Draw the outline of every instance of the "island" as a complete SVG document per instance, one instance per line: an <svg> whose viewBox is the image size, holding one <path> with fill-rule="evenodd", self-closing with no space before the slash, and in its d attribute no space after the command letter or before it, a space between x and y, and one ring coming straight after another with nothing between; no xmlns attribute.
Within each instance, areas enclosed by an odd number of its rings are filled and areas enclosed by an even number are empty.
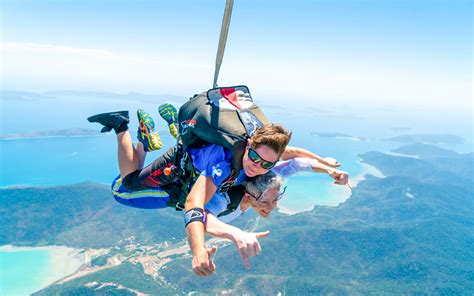
<svg viewBox="0 0 474 296"><path fill-rule="evenodd" d="M37 138L56 137L66 137L89 136L95 136L102 135L98 131L93 129L77 128L70 128L68 129L55 129L44 131L36 131L25 133L20 133L4 135L0 135L0 140L23 139Z"/></svg>
<svg viewBox="0 0 474 296"><path fill-rule="evenodd" d="M425 146L400 147L399 151L415 153L419 158L396 156L376 151L369 151L360 155L363 161L378 168L385 177L381 178L369 175L354 188L352 196L338 207L318 206L308 212L291 215L275 212L266 220L250 214L236 221L238 227L249 227L258 231L270 230L271 235L261 239L262 253L250 260L251 270L246 270L232 244L226 241L208 241L208 245L218 244L219 249L215 257L218 272L211 277L197 278L191 270L191 259L185 238L181 213L172 209L156 210L140 210L122 206L114 201L107 186L91 183L52 187L13 188L0 190L0 217L3 222L0 243L21 246L62 245L85 250L89 259L81 270L34 294L38 295L111 293L123 295L195 295L214 294L285 295L417 294L473 295L474 291L474 255L472 230L474 218L474 174L465 171L474 159L473 154L459 154Z"/></svg>
<svg viewBox="0 0 474 296"><path fill-rule="evenodd" d="M389 141L403 143L421 143L442 144L442 143L449 144L462 144L465 140L461 137L455 135L447 134L413 134L411 135L402 135L386 139L384 140Z"/></svg>
<svg viewBox="0 0 474 296"><path fill-rule="evenodd" d="M358 136L354 136L347 134L343 133L339 133L335 132L334 133L322 132L313 132L312 131L311 136L315 136L325 138L331 138L346 139L360 141L366 141L367 139L368 138Z"/></svg>

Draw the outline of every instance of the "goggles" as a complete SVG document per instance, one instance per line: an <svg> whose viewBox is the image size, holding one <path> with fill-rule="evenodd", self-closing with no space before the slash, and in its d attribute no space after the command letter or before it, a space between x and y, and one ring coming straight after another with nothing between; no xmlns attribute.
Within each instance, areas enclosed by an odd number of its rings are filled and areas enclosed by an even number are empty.
<svg viewBox="0 0 474 296"><path fill-rule="evenodd" d="M268 170L269 170L275 166L277 162L278 161L272 162L268 161L263 159L251 146L248 146L248 156L251 161L255 163L260 163L260 165L263 169Z"/></svg>

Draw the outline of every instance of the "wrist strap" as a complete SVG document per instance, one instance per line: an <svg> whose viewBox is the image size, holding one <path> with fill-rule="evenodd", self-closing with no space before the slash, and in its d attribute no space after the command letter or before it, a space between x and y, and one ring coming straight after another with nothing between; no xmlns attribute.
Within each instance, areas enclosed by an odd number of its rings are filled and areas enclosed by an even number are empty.
<svg viewBox="0 0 474 296"><path fill-rule="evenodd" d="M205 224L206 216L204 210L200 208L194 208L187 211L186 212L184 216L185 227L189 226L187 225L193 222L198 221L204 224Z"/></svg>

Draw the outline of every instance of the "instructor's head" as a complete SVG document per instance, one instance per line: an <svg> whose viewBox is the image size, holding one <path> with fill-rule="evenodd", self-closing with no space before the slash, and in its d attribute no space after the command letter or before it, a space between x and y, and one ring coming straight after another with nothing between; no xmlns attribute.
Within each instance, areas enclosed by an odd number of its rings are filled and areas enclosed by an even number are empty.
<svg viewBox="0 0 474 296"><path fill-rule="evenodd" d="M281 125L276 125L270 124L256 130L256 131L248 141L248 143L242 162L245 173L248 177L253 177L259 175L264 174L274 166L287 146L291 138L291 133Z"/></svg>

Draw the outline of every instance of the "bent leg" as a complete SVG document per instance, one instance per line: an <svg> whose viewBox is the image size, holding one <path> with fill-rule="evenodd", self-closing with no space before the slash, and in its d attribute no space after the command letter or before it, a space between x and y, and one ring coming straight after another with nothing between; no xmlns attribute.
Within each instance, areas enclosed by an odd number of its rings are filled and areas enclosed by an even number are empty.
<svg viewBox="0 0 474 296"><path fill-rule="evenodd" d="M117 135L118 151L118 162L121 176L124 177L138 169L138 160L137 153L133 145L130 133L128 129L129 117L128 111L115 111L105 113L97 114L90 117L87 120L92 123L100 123L103 127L100 132L109 132L113 129Z"/></svg>
<svg viewBox="0 0 474 296"><path fill-rule="evenodd" d="M133 144L131 136L129 130L117 134L118 154L118 161L120 173L121 177L124 178L131 173L135 172L139 167L139 158L136 150Z"/></svg>
<svg viewBox="0 0 474 296"><path fill-rule="evenodd" d="M146 157L147 152L144 149L144 148L143 144L139 141L136 146L136 150L138 159L138 168L139 170L143 169L144 165L144 164Z"/></svg>
<svg viewBox="0 0 474 296"><path fill-rule="evenodd" d="M119 134L117 135L118 145L118 150L119 166L122 178L124 178L137 170L141 170L143 169L147 151L153 151L158 150L163 146L159 134L153 131L155 125L153 120L149 114L140 108L137 113L139 124L137 135L138 141L136 148L134 147L129 131L125 132L123 135Z"/></svg>

